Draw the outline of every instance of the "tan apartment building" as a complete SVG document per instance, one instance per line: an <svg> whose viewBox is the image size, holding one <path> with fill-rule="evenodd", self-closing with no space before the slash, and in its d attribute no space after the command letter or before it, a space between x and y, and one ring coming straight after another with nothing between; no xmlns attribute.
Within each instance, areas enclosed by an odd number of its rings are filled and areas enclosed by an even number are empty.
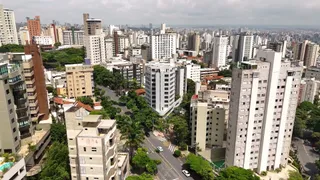
<svg viewBox="0 0 320 180"><path fill-rule="evenodd" d="M216 146L221 147L223 146L226 132L226 125L228 120L229 106L229 97L230 91L224 90L199 90L198 95L194 95L191 101L190 125L191 125L191 145L197 145L201 150L205 150L207 148L211 148Z"/></svg>
<svg viewBox="0 0 320 180"><path fill-rule="evenodd" d="M65 65L66 72L67 76L66 75L67 92L68 98L75 98L87 96L89 97L93 96L94 91L93 74L93 69L92 65L78 64L71 64L69 65Z"/></svg>
<svg viewBox="0 0 320 180"><path fill-rule="evenodd" d="M125 153L119 153L117 150L118 139L115 120L102 120L100 115L89 115L89 112L82 108L74 106L65 112L68 142L71 176L72 180L123 180L127 177L129 170L129 156Z"/></svg>

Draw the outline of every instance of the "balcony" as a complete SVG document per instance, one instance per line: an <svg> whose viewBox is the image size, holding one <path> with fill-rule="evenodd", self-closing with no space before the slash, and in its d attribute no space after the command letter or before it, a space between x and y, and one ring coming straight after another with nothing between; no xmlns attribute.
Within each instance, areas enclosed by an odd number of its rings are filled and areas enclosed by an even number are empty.
<svg viewBox="0 0 320 180"><path fill-rule="evenodd" d="M18 123L29 122L30 119L27 113L26 116L24 116L18 117Z"/></svg>
<svg viewBox="0 0 320 180"><path fill-rule="evenodd" d="M38 114L39 110L39 107L37 105L36 109L32 110L30 108L30 113L33 114Z"/></svg>
<svg viewBox="0 0 320 180"><path fill-rule="evenodd" d="M29 85L33 85L35 83L35 79L34 78L30 80L29 79L25 79L25 83L28 85L29 83Z"/></svg>
<svg viewBox="0 0 320 180"><path fill-rule="evenodd" d="M26 90L28 92L35 92L36 89L35 86L31 86L33 87L27 87Z"/></svg>
<svg viewBox="0 0 320 180"><path fill-rule="evenodd" d="M23 104L24 104L28 101L27 100L26 98L18 98L20 99L15 99L15 104L20 104L18 105Z"/></svg>
<svg viewBox="0 0 320 180"><path fill-rule="evenodd" d="M26 124L28 125L20 126L19 125L19 129L20 133L24 131L29 131L30 125L31 124ZM31 133L25 133L22 135L26 135Z"/></svg>
<svg viewBox="0 0 320 180"><path fill-rule="evenodd" d="M13 85L17 83L22 82L23 78L22 80L21 75L19 75L14 77L13 77L8 80L8 81L10 85Z"/></svg>
<svg viewBox="0 0 320 180"><path fill-rule="evenodd" d="M32 95L28 93L28 99L34 99L34 101L37 97L37 93L35 93Z"/></svg>
<svg viewBox="0 0 320 180"><path fill-rule="evenodd" d="M30 77L34 75L34 71L30 71L32 72L24 72L24 76L26 77Z"/></svg>
<svg viewBox="0 0 320 180"><path fill-rule="evenodd" d="M37 98L33 103L29 102L29 107L36 107L38 104Z"/></svg>
<svg viewBox="0 0 320 180"><path fill-rule="evenodd" d="M18 117L22 117L27 115L28 110L28 106L24 105L26 104L21 104L18 108L17 106L16 112Z"/></svg>

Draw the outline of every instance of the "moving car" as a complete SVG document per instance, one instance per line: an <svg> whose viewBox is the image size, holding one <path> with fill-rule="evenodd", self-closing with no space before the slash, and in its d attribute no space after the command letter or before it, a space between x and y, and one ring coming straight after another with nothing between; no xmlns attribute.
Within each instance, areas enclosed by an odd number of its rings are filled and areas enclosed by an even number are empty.
<svg viewBox="0 0 320 180"><path fill-rule="evenodd" d="M186 177L190 177L190 173L186 170L182 170L182 172Z"/></svg>
<svg viewBox="0 0 320 180"><path fill-rule="evenodd" d="M158 146L157 149L161 152L163 152L163 148L160 146Z"/></svg>

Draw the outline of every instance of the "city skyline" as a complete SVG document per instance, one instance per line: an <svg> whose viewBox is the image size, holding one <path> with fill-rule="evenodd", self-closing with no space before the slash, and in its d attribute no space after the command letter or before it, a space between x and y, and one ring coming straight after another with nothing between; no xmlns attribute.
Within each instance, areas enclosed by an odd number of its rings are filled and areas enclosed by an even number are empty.
<svg viewBox="0 0 320 180"><path fill-rule="evenodd" d="M88 1L80 0L69 0L65 1L59 0L18 0L12 1L4 0L0 0L0 4L7 8L14 10L17 22L25 22L27 17L32 17L37 15L41 15L41 23L45 24L50 23L54 20L64 23L73 23L82 24L81 16L83 12L91 13L93 17L102 19L104 25L111 24L145 24L150 22L155 24L159 24L165 22L170 25L211 25L215 24L236 25L270 25L293 26L319 26L317 23L317 13L320 9L320 1L315 0L311 0L307 2L300 0L288 1L290 0L283 0L279 1L273 0L267 2L260 0L256 1L250 0L236 0L218 1L214 2L207 0L194 1L188 0L155 0L149 1L145 0L141 1L135 0L118 1L114 0L92 0ZM148 9L144 7L153 7Z"/></svg>

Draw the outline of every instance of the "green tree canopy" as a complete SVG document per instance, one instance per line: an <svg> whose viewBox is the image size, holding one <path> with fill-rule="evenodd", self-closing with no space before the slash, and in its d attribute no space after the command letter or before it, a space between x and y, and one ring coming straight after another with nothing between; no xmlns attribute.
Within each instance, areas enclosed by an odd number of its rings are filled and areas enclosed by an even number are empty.
<svg viewBox="0 0 320 180"><path fill-rule="evenodd" d="M40 179L45 180L50 180L54 179L59 180L66 180L70 179L70 176L69 171L70 173L69 166L68 148L65 144L55 141L50 147L47 153L47 158L44 166L42 170L40 175Z"/></svg>
<svg viewBox="0 0 320 180"><path fill-rule="evenodd" d="M143 148L138 148L135 155L134 156L132 160L132 163L134 167L140 170L140 172L146 171L147 173L151 174L155 174L157 171L157 165L155 161L155 160L149 158L148 153L147 155L147 150Z"/></svg>
<svg viewBox="0 0 320 180"><path fill-rule="evenodd" d="M87 105L90 105L92 108L94 106L94 102L92 98L91 97L87 97L83 96L84 97L79 97L78 96L77 101L79 101Z"/></svg>
<svg viewBox="0 0 320 180"><path fill-rule="evenodd" d="M54 143L56 141L61 143L63 144L67 144L67 140L66 129L65 125L60 123L53 123L51 126L51 139Z"/></svg>
<svg viewBox="0 0 320 180"><path fill-rule="evenodd" d="M83 48L77 49L79 48L68 48L66 49L58 50L43 52L41 53L43 61L44 67L47 68L63 68L65 64L73 64L82 63L84 62L85 52Z"/></svg>
<svg viewBox="0 0 320 180"><path fill-rule="evenodd" d="M57 48L62 45L61 42L56 42L54 45L55 48Z"/></svg>
<svg viewBox="0 0 320 180"><path fill-rule="evenodd" d="M231 180L229 179L236 180L257 180L261 179L259 177L255 175L253 171L244 169L239 167L235 167L234 166L226 168L224 170L220 171L219 176L214 179L219 180Z"/></svg>
<svg viewBox="0 0 320 180"><path fill-rule="evenodd" d="M299 172L295 171L289 171L289 179L287 180L303 180L303 178L301 174Z"/></svg>
<svg viewBox="0 0 320 180"><path fill-rule="evenodd" d="M232 71L228 69L224 69L226 70L219 71L218 74L220 76L228 77L232 77Z"/></svg>
<svg viewBox="0 0 320 180"><path fill-rule="evenodd" d="M127 180L153 180L154 179L152 175L144 173L140 175L129 176L125 179Z"/></svg>
<svg viewBox="0 0 320 180"><path fill-rule="evenodd" d="M2 45L0 48L0 53L11 52L24 52L24 46L15 44L5 44L7 45Z"/></svg>
<svg viewBox="0 0 320 180"><path fill-rule="evenodd" d="M185 143L187 140L189 132L187 121L183 116L179 116L175 115L176 116L171 116L167 121L173 125L173 129L175 137L175 139L180 146L181 143Z"/></svg>
<svg viewBox="0 0 320 180"><path fill-rule="evenodd" d="M200 176L204 180L213 180L214 178L213 170L210 164L205 160L201 157L191 153L187 156L186 163L190 168L192 170Z"/></svg>

